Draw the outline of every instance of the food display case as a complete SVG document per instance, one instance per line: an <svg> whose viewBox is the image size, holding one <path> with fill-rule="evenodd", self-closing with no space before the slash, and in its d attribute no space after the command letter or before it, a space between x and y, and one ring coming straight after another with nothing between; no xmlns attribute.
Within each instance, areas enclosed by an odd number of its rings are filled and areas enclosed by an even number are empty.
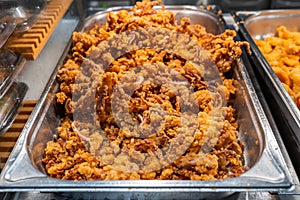
<svg viewBox="0 0 300 200"><path fill-rule="evenodd" d="M86 180L77 181L56 179L49 176L42 161L47 143L56 137L62 114L56 100L56 95L60 87L57 77L58 72L69 56L72 43L71 39L73 31L86 32L96 25L102 25L106 23L108 13L130 8L135 2L129 1L121 5L122 7L103 8L107 5L115 6L118 2L107 3L99 1L74 1L66 8L61 7L56 11L65 10L66 14L61 14L61 18L54 28L45 29L45 34L51 34L46 37L37 36L42 40L47 39L36 52L33 47L28 52L21 51L23 47L11 48L19 54L28 59L23 63L24 67L13 78L18 82L23 82L27 85L12 83L10 84L23 92L17 103L36 100L32 110L27 116L26 122L22 128L12 149L3 166L0 177L0 189L3 199L118 199L122 198L137 199L273 199L298 198L300 194L298 173L297 157L287 144L282 132L290 123L291 119L297 124L294 114L289 121L287 113L279 113L284 119L283 124L285 128L278 124L278 118L274 114L274 108L267 99L269 85L261 84L262 79L257 74L257 69L265 62L259 60L262 56L253 49L254 44L248 40L241 27L242 22L241 18L243 14L251 16L255 11L249 13L241 12L234 14L223 12L221 5L201 5L212 2L198 1L189 6L177 5L183 3L172 3L168 1L165 10L175 13L177 21L185 17L191 18L191 24L200 24L205 27L207 32L216 35L230 28L237 31L236 41L249 41L252 54L243 48L243 54L235 63L230 75L235 84L237 96L231 104L237 110L236 115L239 126L239 139L244 145L243 165L248 169L237 177L218 180L199 181L193 180ZM288 105L281 102L285 91L275 90L274 97L279 99L280 107L288 113L294 112L293 108L286 108L292 104L288 98ZM267 81L271 80L272 86L281 89L276 84L276 77L269 75ZM297 142L295 132L288 132L290 141ZM7 48L15 44L12 40L5 44ZM48 1L40 7L46 9L51 1ZM269 0L261 9L267 9L270 4ZM15 123L11 118L8 123ZM34 23L30 26L34 27Z"/></svg>

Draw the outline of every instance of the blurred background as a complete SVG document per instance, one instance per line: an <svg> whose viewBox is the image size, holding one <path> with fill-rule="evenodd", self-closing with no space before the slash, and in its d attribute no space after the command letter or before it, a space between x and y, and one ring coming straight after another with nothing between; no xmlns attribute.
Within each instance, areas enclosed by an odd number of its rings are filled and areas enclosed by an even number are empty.
<svg viewBox="0 0 300 200"><path fill-rule="evenodd" d="M228 12L238 10L258 10L265 9L288 8L300 8L300 0L165 0L162 2L166 5L203 5L214 4L219 6L224 12ZM100 7L105 8L115 6L127 6L132 5L137 1L133 0L104 0L100 1L96 0L85 1L85 3L89 5L89 7Z"/></svg>

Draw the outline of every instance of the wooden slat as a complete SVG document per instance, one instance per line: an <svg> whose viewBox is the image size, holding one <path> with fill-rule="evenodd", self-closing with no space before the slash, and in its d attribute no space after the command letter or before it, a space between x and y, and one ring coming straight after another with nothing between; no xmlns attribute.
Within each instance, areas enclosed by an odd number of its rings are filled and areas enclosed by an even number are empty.
<svg viewBox="0 0 300 200"><path fill-rule="evenodd" d="M10 154L10 152L0 152L0 154L1 162L5 163L7 161Z"/></svg>
<svg viewBox="0 0 300 200"><path fill-rule="evenodd" d="M46 37L47 32L46 31L45 29L40 27L35 26L33 27L29 30L27 31L30 33L41 34L43 38ZM16 43L16 41L13 42ZM16 39L17 40L20 38Z"/></svg>
<svg viewBox="0 0 300 200"><path fill-rule="evenodd" d="M42 36L42 35L34 33L25 33L27 34L23 34L23 38L25 39L28 38L33 39L33 38L38 40L38 42L41 42L43 37Z"/></svg>
<svg viewBox="0 0 300 200"><path fill-rule="evenodd" d="M60 10L62 9L56 8L48 8L47 12L46 13L46 14L55 16L55 18L58 16L61 11Z"/></svg>
<svg viewBox="0 0 300 200"><path fill-rule="evenodd" d="M0 141L6 141L13 140L9 138L17 138L19 136L20 132L17 132L9 131L7 132L2 135L1 134Z"/></svg>
<svg viewBox="0 0 300 200"><path fill-rule="evenodd" d="M10 152L0 152L1 161L2 160L4 159L2 158L8 158L10 154Z"/></svg>
<svg viewBox="0 0 300 200"><path fill-rule="evenodd" d="M36 105L37 101L35 100L28 100L24 101L24 103L22 107L34 107Z"/></svg>
<svg viewBox="0 0 300 200"><path fill-rule="evenodd" d="M15 142L11 142L3 141L5 142L0 142L0 148L12 148L14 146Z"/></svg>
<svg viewBox="0 0 300 200"><path fill-rule="evenodd" d="M3 169L5 164L6 163L0 163L0 169Z"/></svg>
<svg viewBox="0 0 300 200"><path fill-rule="evenodd" d="M31 107L23 106L21 107L19 112L21 112L19 113L23 115L26 114L30 114L32 112L33 108L34 107L29 106Z"/></svg>
<svg viewBox="0 0 300 200"><path fill-rule="evenodd" d="M49 17L51 17L53 21L53 23L55 23L57 19L57 12L52 10L50 12L49 10L46 14L45 12L43 17L51 18ZM50 18L49 20L51 20Z"/></svg>
<svg viewBox="0 0 300 200"><path fill-rule="evenodd" d="M35 24L39 24L42 25L47 26L48 29L51 28L52 22L49 20L40 20Z"/></svg>
<svg viewBox="0 0 300 200"><path fill-rule="evenodd" d="M16 141L16 138L18 138L20 134L20 132L16 132L10 131L11 132L7 132L0 137L0 142L4 142L7 141L11 142L12 141Z"/></svg>
<svg viewBox="0 0 300 200"><path fill-rule="evenodd" d="M55 22L55 17L51 15L44 15L39 19L42 20L46 20L52 24Z"/></svg>
<svg viewBox="0 0 300 200"><path fill-rule="evenodd" d="M15 144L15 142L0 142L0 152L11 152ZM1 159L2 161L2 158Z"/></svg>
<svg viewBox="0 0 300 200"><path fill-rule="evenodd" d="M16 132L16 131L21 132L25 124L26 123L13 123L10 128L10 130Z"/></svg>
<svg viewBox="0 0 300 200"><path fill-rule="evenodd" d="M4 166L17 140L29 117L31 112L35 106L36 104L36 100L27 100L29 101L24 101L19 113L16 117L13 123L9 129L4 133L0 136L0 171Z"/></svg>
<svg viewBox="0 0 300 200"><path fill-rule="evenodd" d="M9 48L13 51L21 51L26 53L27 52L33 52L34 50L34 45L32 44L17 44L11 43Z"/></svg>
<svg viewBox="0 0 300 200"><path fill-rule="evenodd" d="M21 38L17 40L19 41L15 41L12 43L16 42L15 44L18 46L23 44L27 45L25 44L30 44L30 45L32 44L34 48L36 48L39 41L39 38L35 38L37 37L33 38Z"/></svg>
<svg viewBox="0 0 300 200"><path fill-rule="evenodd" d="M73 0L51 0L46 6L42 13L39 17L34 25L29 30L25 32L20 35L14 35L10 37L5 46L15 52L21 53L24 57L31 60L35 60L43 48L61 19L71 4Z"/></svg>
<svg viewBox="0 0 300 200"><path fill-rule="evenodd" d="M26 123L26 122L30 115L25 113L26 114L20 115L16 118L14 122L17 123Z"/></svg>

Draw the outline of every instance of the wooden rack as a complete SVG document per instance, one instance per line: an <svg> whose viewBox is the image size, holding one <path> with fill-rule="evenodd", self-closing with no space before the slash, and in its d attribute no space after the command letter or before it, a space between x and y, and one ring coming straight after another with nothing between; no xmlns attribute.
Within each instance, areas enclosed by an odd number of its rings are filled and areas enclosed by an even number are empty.
<svg viewBox="0 0 300 200"><path fill-rule="evenodd" d="M20 106L19 112L10 128L9 128L7 132L0 136L0 170L2 170L14 146L29 117L37 102L38 101L32 100L25 100L23 104L21 108Z"/></svg>
<svg viewBox="0 0 300 200"><path fill-rule="evenodd" d="M46 6L42 12L33 26L27 31L21 34L15 34L9 38L5 46L15 52L21 53L24 57L30 60L35 60L45 45L63 16L68 9L72 2L72 0L51 0Z"/></svg>

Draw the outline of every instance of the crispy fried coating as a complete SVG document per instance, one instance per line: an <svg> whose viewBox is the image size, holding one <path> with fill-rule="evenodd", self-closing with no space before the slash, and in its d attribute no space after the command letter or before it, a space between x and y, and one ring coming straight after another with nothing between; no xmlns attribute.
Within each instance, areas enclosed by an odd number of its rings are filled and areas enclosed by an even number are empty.
<svg viewBox="0 0 300 200"><path fill-rule="evenodd" d="M289 31L285 26L281 26L276 29L276 36L268 37L264 40L257 40L255 41L257 45L267 60L277 76L296 104L300 109L300 102L299 100L300 92L299 88L300 80L300 32L295 32Z"/></svg>
<svg viewBox="0 0 300 200"><path fill-rule="evenodd" d="M145 0L137 3L132 9L108 13L106 25L96 26L84 33L73 32L73 43L69 58L58 72L57 79L61 86L56 96L58 103L64 105L65 113L57 130L58 136L47 144L43 161L47 172L51 177L67 180L129 180L148 179L171 180L214 180L238 176L246 170L242 162L243 150L243 143L238 140L238 127L235 110L230 104L234 99L235 91L234 80L227 77L226 73L231 70L235 61L242 53L241 46L249 47L246 42L234 42L235 32L230 29L219 35L208 34L202 25L191 25L190 19L184 18L178 23L175 18L175 14L164 9L154 10L152 6L159 5L160 1ZM217 72L224 84L212 86L204 77L206 70L195 66L199 57L206 63L211 59L217 68ZM127 105L129 116L118 118L117 113L126 113L123 103ZM129 49L128 44L134 47L145 44L152 46L152 48L143 48ZM132 85L136 86L127 100L126 95L131 89ZM199 45L206 50L208 57L203 56ZM170 52L168 48L173 45L179 50ZM176 87L168 87L160 83L168 83ZM167 49L157 48L162 44L166 45ZM121 128L122 124L127 124L127 129ZM186 90L187 85L191 86L192 90ZM96 120L97 127L90 122ZM147 35L155 35L150 40ZM112 51L118 56L113 58ZM117 89L119 95L113 95ZM73 116L79 112L81 116Z"/></svg>

